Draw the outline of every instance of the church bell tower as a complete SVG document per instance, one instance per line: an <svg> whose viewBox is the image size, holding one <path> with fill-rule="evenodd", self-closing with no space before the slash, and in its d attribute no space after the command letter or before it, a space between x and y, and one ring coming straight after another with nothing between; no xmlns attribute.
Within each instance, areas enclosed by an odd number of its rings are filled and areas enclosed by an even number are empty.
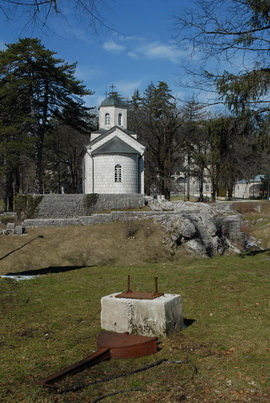
<svg viewBox="0 0 270 403"><path fill-rule="evenodd" d="M124 130L128 129L127 128L127 107L123 100L119 98L116 94L112 92L101 104L99 108L99 129L109 130L113 127L117 126Z"/></svg>

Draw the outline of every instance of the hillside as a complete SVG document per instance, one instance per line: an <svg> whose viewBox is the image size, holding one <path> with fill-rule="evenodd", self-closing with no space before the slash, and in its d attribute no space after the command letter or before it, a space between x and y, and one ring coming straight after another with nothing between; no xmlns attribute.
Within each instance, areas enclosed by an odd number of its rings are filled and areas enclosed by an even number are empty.
<svg viewBox="0 0 270 403"><path fill-rule="evenodd" d="M19 236L11 235L1 235L0 250L0 274L30 270L36 270L49 267L70 266L92 266L123 265L127 266L140 265L151 263L162 263L168 261L183 261L191 256L179 248L173 258L166 248L163 241L164 229L150 220L146 221L138 221L105 223L91 226L80 226L40 228L29 228L26 235ZM261 240L260 247L265 248L270 248L270 203L266 201L258 202L234 202L235 210L242 214L244 231Z"/></svg>

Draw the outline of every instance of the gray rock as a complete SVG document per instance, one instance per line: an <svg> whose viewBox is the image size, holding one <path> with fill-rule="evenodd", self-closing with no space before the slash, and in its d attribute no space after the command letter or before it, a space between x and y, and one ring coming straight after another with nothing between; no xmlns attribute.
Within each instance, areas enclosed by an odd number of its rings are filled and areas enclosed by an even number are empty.
<svg viewBox="0 0 270 403"><path fill-rule="evenodd" d="M166 216L159 216L156 220L163 225L166 232L164 238L165 245L174 253L177 248L181 246L191 253L203 256L212 256L218 254L223 254L227 252L239 253L239 245L242 245L244 249L245 238L241 230L242 219L239 214L232 215L232 210L230 209L230 215L224 214L222 216L220 208L218 214L214 205L207 205L203 203L182 203L176 204L176 211Z"/></svg>
<svg viewBox="0 0 270 403"><path fill-rule="evenodd" d="M205 247L202 242L201 239L197 238L196 238L186 242L184 245L185 250L189 252L194 254L194 253L202 256L206 258L207 254Z"/></svg>

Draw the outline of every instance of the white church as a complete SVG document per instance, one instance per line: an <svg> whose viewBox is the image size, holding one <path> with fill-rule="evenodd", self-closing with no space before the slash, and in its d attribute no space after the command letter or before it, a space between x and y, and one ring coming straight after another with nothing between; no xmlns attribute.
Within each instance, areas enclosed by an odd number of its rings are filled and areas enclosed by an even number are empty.
<svg viewBox="0 0 270 403"><path fill-rule="evenodd" d="M90 143L86 147L86 151L83 160L83 193L88 194L94 193L103 194L133 194L135 193L144 194L144 157L145 147L137 141L137 135L127 130L127 106L120 98L112 92L101 104L99 108L99 129L91 134L90 139Z"/></svg>

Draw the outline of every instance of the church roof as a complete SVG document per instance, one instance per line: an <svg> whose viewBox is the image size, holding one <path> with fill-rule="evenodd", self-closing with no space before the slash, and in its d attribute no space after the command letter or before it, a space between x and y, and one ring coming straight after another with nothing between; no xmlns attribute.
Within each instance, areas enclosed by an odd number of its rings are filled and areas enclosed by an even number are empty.
<svg viewBox="0 0 270 403"><path fill-rule="evenodd" d="M265 177L265 175L261 174L263 175L258 175L254 178L252 178L247 180L241 179L243 180L239 180L235 183L238 184L245 184L249 183L262 182L262 181Z"/></svg>
<svg viewBox="0 0 270 403"><path fill-rule="evenodd" d="M97 134L100 133L100 136L97 137L93 140L90 143L91 146L103 139L103 138L108 136L110 133L114 132L117 128L123 132L124 133L130 136L133 134L135 134L135 132L129 130L125 130L121 128L117 127L119 126L115 126L108 130L103 129L99 129L99 130L93 132L93 134Z"/></svg>
<svg viewBox="0 0 270 403"><path fill-rule="evenodd" d="M115 137L95 150L92 154L115 154L113 153L122 154L138 154L138 151L120 139L116 136Z"/></svg>
<svg viewBox="0 0 270 403"><path fill-rule="evenodd" d="M126 105L124 101L117 96L112 94L103 101L102 102L100 106L113 106L121 108L126 108Z"/></svg>

